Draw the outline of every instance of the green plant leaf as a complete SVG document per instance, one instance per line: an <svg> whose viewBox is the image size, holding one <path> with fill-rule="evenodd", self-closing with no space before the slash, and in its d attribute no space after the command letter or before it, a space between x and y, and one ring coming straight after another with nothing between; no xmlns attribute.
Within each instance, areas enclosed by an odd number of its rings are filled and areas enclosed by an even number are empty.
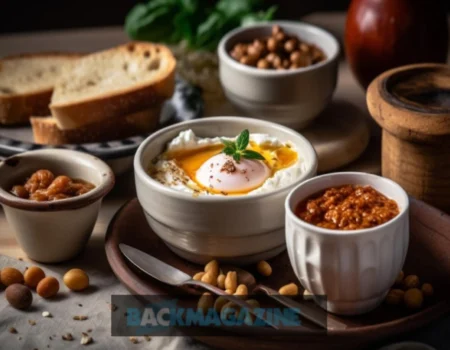
<svg viewBox="0 0 450 350"><path fill-rule="evenodd" d="M242 157L243 157L247 159L264 160L266 159L259 153L255 151L251 150L245 150L241 152Z"/></svg>
<svg viewBox="0 0 450 350"><path fill-rule="evenodd" d="M231 156L235 154L236 153L236 149L233 147L228 147L228 146L224 148L222 152L226 154L227 155Z"/></svg>
<svg viewBox="0 0 450 350"><path fill-rule="evenodd" d="M232 147L235 148L236 146L235 147L235 142L229 140L223 139L221 139L221 141L224 145L228 147Z"/></svg>
<svg viewBox="0 0 450 350"><path fill-rule="evenodd" d="M246 129L240 133L236 140L236 147L238 151L242 151L245 150L248 145L249 141L249 131L250 130Z"/></svg>
<svg viewBox="0 0 450 350"><path fill-rule="evenodd" d="M239 163L241 158L241 154L239 153L234 153L233 155L233 159L237 162Z"/></svg>

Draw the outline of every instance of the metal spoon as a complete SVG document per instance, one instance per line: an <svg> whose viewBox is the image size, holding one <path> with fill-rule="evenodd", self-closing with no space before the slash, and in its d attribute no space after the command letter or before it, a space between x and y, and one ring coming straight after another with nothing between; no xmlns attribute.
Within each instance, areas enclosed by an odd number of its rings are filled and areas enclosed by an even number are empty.
<svg viewBox="0 0 450 350"><path fill-rule="evenodd" d="M348 328L345 324L327 317L327 312L311 305L307 302L303 303L298 302L289 297L281 295L276 291L269 287L262 284L258 284L254 276L249 272L240 268L228 266L220 266L224 272L231 271L236 271L239 283L246 284L250 294L260 292L264 293L271 298L281 304L298 312L298 314L315 324L325 329L340 330Z"/></svg>

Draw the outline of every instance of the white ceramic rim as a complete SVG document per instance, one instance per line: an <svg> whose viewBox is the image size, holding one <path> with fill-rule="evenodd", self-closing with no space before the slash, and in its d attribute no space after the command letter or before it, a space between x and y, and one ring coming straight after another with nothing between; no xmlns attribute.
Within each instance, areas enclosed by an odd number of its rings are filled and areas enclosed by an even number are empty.
<svg viewBox="0 0 450 350"><path fill-rule="evenodd" d="M338 172L336 173L326 174L314 177L301 183L292 190L287 197L285 203L285 208L286 216L296 224L316 233L323 235L333 235L350 236L366 234L380 230L402 219L407 214L409 207L409 197L403 188L395 182L387 178L369 173L359 172ZM401 194L402 198L406 204L397 216L383 224L371 228L354 230L336 230L319 227L302 220L295 215L293 208L300 202L292 203L291 204L292 198L299 189L305 187L309 186L313 183L325 177L343 176L346 175L356 175L374 179L376 181L389 183L389 185L396 187ZM365 185L363 182L358 185ZM389 198L391 198L383 193L382 194ZM326 188L321 189L325 190Z"/></svg>
<svg viewBox="0 0 450 350"><path fill-rule="evenodd" d="M77 151L57 148L55 149L49 149L35 150L21 153L7 158L0 162L0 171L4 170L3 168L8 166L6 162L19 158L25 159L29 157L40 158L46 158L51 159L57 153L74 160L73 163L77 163L76 159L80 159L93 165L99 172L103 173L101 184L90 191L79 196L53 201L34 201L17 197L10 193L0 186L0 203L14 208L31 211L53 211L77 209L89 205L108 194L115 184L115 177L113 172L109 166L102 160L92 155Z"/></svg>
<svg viewBox="0 0 450 350"><path fill-rule="evenodd" d="M329 32L317 26L305 22L287 21L270 21L236 28L228 33L220 40L217 51L220 59L224 61L236 70L260 77L269 76L275 77L278 76L280 77L293 75L318 69L335 61L339 57L340 51L340 45L336 38ZM333 53L322 62L312 65L289 70L276 70L260 69L242 64L233 59L225 49L229 40L230 40L241 33L250 29L271 27L276 24L283 26L287 26L296 27L301 30L314 32L319 35L325 37L333 43ZM312 42L320 48L323 49L319 43Z"/></svg>
<svg viewBox="0 0 450 350"><path fill-rule="evenodd" d="M139 146L134 159L134 169L137 176L149 186L155 190L161 192L166 195L173 198L186 200L194 202L213 202L234 201L240 202L250 200L252 201L256 199L272 196L281 192L316 173L318 164L316 152L310 142L301 134L287 127L268 121L251 118L228 116L222 116L218 117L214 117L191 120L176 124L162 129L151 135ZM184 192L165 186L152 178L148 175L142 163L143 154L148 144L152 142L162 135L175 129L185 126L187 128L192 125L218 121L230 121L231 118L234 121L245 123L246 125L257 124L270 128L276 128L288 134L291 134L302 139L304 146L300 147L296 146L299 152L308 153L309 158L312 159L312 165L295 181L288 185L272 191L256 194L251 194L243 196L199 196L195 197L190 193Z"/></svg>

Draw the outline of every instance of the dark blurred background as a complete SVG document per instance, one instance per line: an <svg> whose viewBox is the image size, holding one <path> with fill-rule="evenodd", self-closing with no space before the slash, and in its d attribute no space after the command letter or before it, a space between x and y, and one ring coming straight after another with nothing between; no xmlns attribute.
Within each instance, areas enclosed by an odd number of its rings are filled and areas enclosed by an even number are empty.
<svg viewBox="0 0 450 350"><path fill-rule="evenodd" d="M0 0L0 33L47 30L54 29L107 26L112 25L122 25L126 14L139 1L127 0L35 0L31 1L13 0ZM266 0L267 4L279 4L277 18L297 19L306 14L318 11L345 11L351 0L314 0L310 1L298 0Z"/></svg>

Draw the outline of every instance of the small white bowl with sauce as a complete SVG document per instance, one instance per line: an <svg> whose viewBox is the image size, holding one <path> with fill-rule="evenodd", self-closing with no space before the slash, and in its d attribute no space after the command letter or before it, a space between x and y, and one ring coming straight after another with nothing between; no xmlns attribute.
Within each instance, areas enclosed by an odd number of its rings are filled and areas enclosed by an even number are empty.
<svg viewBox="0 0 450 350"><path fill-rule="evenodd" d="M134 164L137 195L149 224L154 231L175 253L193 262L204 263L212 258L235 263L250 263L275 256L285 249L284 224L284 201L290 190L298 184L316 174L317 164L317 156L309 141L295 131L277 124L249 118L229 117L214 117L185 122L168 127L153 134L142 143L136 154ZM234 137L246 129L253 133L267 134L285 142L290 141L294 144L303 163L303 170L300 176L290 184L266 193L228 196L220 195L203 195L197 196L166 186L152 178L148 173L149 166L154 159L165 151L166 145L183 131L192 129L198 137Z"/></svg>
<svg viewBox="0 0 450 350"><path fill-rule="evenodd" d="M402 268L406 257L409 241L409 202L408 195L398 184L386 178L366 173L350 172L342 172L318 176L299 185L290 193L286 200L286 239L287 249L292 267L302 286L316 296L326 296L315 298L316 302L329 312L345 315L354 315L369 312L382 302ZM328 189L344 185L353 185L370 186L381 194L397 203L399 213L390 220L380 225L363 229L347 230L332 229L320 227L300 219L295 212L298 205Z"/></svg>

